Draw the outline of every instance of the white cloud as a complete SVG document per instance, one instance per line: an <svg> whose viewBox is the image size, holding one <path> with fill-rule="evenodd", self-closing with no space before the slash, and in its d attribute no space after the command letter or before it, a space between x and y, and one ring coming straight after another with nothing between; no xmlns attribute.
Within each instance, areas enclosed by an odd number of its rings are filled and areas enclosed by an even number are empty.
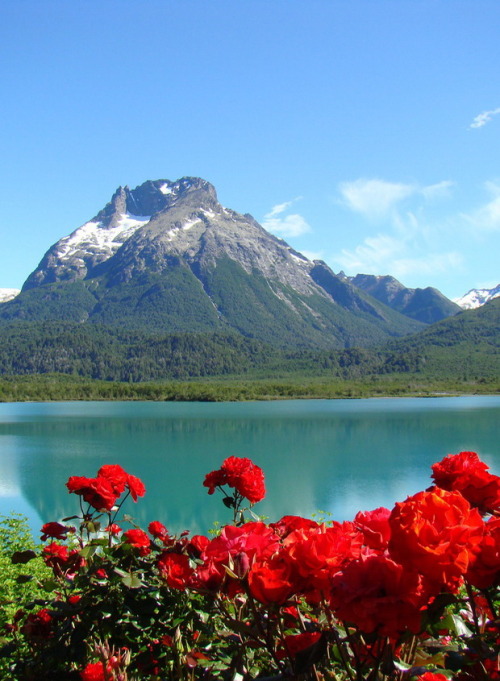
<svg viewBox="0 0 500 681"><path fill-rule="evenodd" d="M487 202L471 213L467 214L460 215L474 231L476 233L495 232L500 231L500 184L493 182L487 182L485 186L492 196L491 200Z"/></svg>
<svg viewBox="0 0 500 681"><path fill-rule="evenodd" d="M351 182L344 182L339 185L339 190L343 198L344 204L352 210L371 218L383 218L390 214L394 207L404 199L412 195L417 190L414 185L399 183L394 183L378 179L367 179L361 178Z"/></svg>
<svg viewBox="0 0 500 681"><path fill-rule="evenodd" d="M405 251L403 242L399 239L386 234L379 234L373 237L368 237L359 245L353 250L344 249L334 258L340 265L349 272L355 273L380 274L384 272L386 267L390 262L394 262L398 257L402 257Z"/></svg>
<svg viewBox="0 0 500 681"><path fill-rule="evenodd" d="M307 222L304 217L299 214L290 214L285 216L281 215L286 212L294 203L303 197L297 197L289 201L275 205L270 212L265 215L262 225L269 232L280 235L284 237L296 237L311 231L311 227Z"/></svg>
<svg viewBox="0 0 500 681"><path fill-rule="evenodd" d="M500 107L495 109L482 112L475 117L469 127L473 129L482 127L492 120L492 118L500 113Z"/></svg>
<svg viewBox="0 0 500 681"><path fill-rule="evenodd" d="M284 212L292 205L303 197L297 197L289 201L276 205L272 208L270 212L265 215L265 219L272 218Z"/></svg>
<svg viewBox="0 0 500 681"><path fill-rule="evenodd" d="M261 225L268 231L286 237L296 237L311 231L311 227L301 215L297 214L291 214L281 218L266 217Z"/></svg>
<svg viewBox="0 0 500 681"><path fill-rule="evenodd" d="M431 252L424 252L416 245L387 234L379 234L375 237L368 237L352 251L345 249L334 258L342 268L351 273L380 274L390 274L398 278L416 274L423 274L434 275L447 272L452 268L457 268L464 262L461 254L455 251L450 251L441 253Z"/></svg>
<svg viewBox="0 0 500 681"><path fill-rule="evenodd" d="M445 198L449 196L452 188L455 184L454 182L449 180L445 180L435 184L422 187L420 191L423 196L426 200L431 200L439 198Z"/></svg>

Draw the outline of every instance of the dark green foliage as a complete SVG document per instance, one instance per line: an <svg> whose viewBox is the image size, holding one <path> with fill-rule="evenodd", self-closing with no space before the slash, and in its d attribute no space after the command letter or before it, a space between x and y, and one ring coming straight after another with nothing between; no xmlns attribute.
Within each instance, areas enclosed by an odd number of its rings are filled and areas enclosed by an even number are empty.
<svg viewBox="0 0 500 681"><path fill-rule="evenodd" d="M7 377L0 385L0 400L19 399L250 399L263 397L304 396L349 396L349 387L338 385L346 381L365 382L369 393L380 394L380 379L389 395L426 390L426 386L440 385L440 390L497 391L500 378L500 301L495 300L478 310L465 312L436 324L422 332L378 348L350 348L342 350L318 350L279 347L233 333L192 333L162 334L67 322L11 322L0 327L0 375ZM178 383L167 387L164 381L204 379L228 377L233 382L231 388L226 384L222 391L204 386L181 388ZM31 388L27 389L26 381L19 387L19 376L65 374L68 379L55 378L41 390L39 379L31 379ZM242 379L256 381L272 379L289 387L271 388L240 383ZM89 383L86 379L114 382L106 386ZM146 381L161 382L147 386L125 386ZM352 395L367 394L358 385L353 388Z"/></svg>
<svg viewBox="0 0 500 681"><path fill-rule="evenodd" d="M110 271L83 280L45 284L22 292L17 298L0 306L0 326L16 321L93 323L147 334L158 333L233 333L281 348L338 349L355 346L374 346L394 337L418 331L422 325L399 314L330 274L329 298L319 294L307 295L266 277L257 271L248 274L240 264L228 257L222 258L208 270L199 270L179 258L168 256L168 266L159 270L147 269L129 276L126 268L117 273Z"/></svg>

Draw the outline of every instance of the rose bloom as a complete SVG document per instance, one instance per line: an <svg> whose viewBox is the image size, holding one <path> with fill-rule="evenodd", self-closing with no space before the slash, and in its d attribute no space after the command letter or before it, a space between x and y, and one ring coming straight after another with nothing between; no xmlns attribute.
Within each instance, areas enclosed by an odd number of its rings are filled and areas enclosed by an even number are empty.
<svg viewBox="0 0 500 681"><path fill-rule="evenodd" d="M193 536L186 545L186 550L189 555L194 558L200 558L204 550L206 549L210 542L209 538L203 535L193 535Z"/></svg>
<svg viewBox="0 0 500 681"><path fill-rule="evenodd" d="M42 554L45 564L53 569L55 574L66 573L67 578L73 575L85 564L85 560L80 556L78 550L71 550L70 552L66 546L53 542L44 547Z"/></svg>
<svg viewBox="0 0 500 681"><path fill-rule="evenodd" d="M114 464L104 464L98 471L97 477L104 477L109 481L112 486L113 490L117 497L121 495L124 491L126 486L128 475L120 465Z"/></svg>
<svg viewBox="0 0 500 681"><path fill-rule="evenodd" d="M45 607L34 613L30 613L21 629L22 633L27 637L31 639L45 639L50 637L53 635L52 626L53 617Z"/></svg>
<svg viewBox="0 0 500 681"><path fill-rule="evenodd" d="M261 522L250 522L238 527L230 525L224 527L220 535L208 542L201 555L203 565L198 567L192 581L193 587L200 589L218 589L227 577L226 566L230 567L237 555L238 566L241 567L245 564L249 566L258 558L265 558L276 552L280 548L279 539L272 529Z"/></svg>
<svg viewBox="0 0 500 681"><path fill-rule="evenodd" d="M232 456L225 459L220 469L212 472L206 475L203 485L209 488L209 494L213 494L216 488L226 484L236 489L239 494L249 500L252 504L256 503L264 498L266 493L265 488L264 475L262 469L251 461L249 458Z"/></svg>
<svg viewBox="0 0 500 681"><path fill-rule="evenodd" d="M129 474L127 480L127 487L129 490L133 500L136 502L138 498L144 496L146 491L145 486L141 480L137 477Z"/></svg>
<svg viewBox="0 0 500 681"><path fill-rule="evenodd" d="M498 586L500 583L500 517L492 517L484 526L485 531L481 543L479 552L475 560L470 567L466 575L467 581L477 588L486 589L492 586Z"/></svg>
<svg viewBox="0 0 500 681"><path fill-rule="evenodd" d="M71 476L66 484L70 493L74 493L82 496L83 500L91 505L98 511L103 510L110 511L113 507L119 495L116 494L111 483L106 477L89 478L81 476Z"/></svg>
<svg viewBox="0 0 500 681"><path fill-rule="evenodd" d="M160 572L165 579L169 587L174 589L183 590L186 586L194 571L190 566L189 559L186 555L168 552L162 554L158 560L157 565Z"/></svg>
<svg viewBox="0 0 500 681"><path fill-rule="evenodd" d="M102 661L99 662L87 664L84 669L80 671L80 675L81 681L107 681L110 679L114 678L112 669L112 665L108 663L106 669Z"/></svg>
<svg viewBox="0 0 500 681"><path fill-rule="evenodd" d="M153 521L149 523L148 528L149 533L155 538L162 540L169 538L168 530L161 522L157 521Z"/></svg>
<svg viewBox="0 0 500 681"><path fill-rule="evenodd" d="M396 503L389 519L391 534L389 549L391 556L407 568L418 571L430 580L438 591L443 586L452 590L459 586L465 573L474 559L483 536L484 524L480 515L459 492L451 492L437 488L418 493L403 502Z"/></svg>
<svg viewBox="0 0 500 681"><path fill-rule="evenodd" d="M473 506L478 508L482 514L500 511L500 478L488 472L488 466L480 460L475 452L464 451L456 455L448 455L441 461L432 465L433 476L436 486L449 491L459 491L469 502Z"/></svg>
<svg viewBox="0 0 500 681"><path fill-rule="evenodd" d="M319 523L313 520L304 518L300 516L287 515L282 517L280 520L274 523L270 523L270 525L279 536L284 539L295 530L312 530L317 529L320 527Z"/></svg>
<svg viewBox="0 0 500 681"><path fill-rule="evenodd" d="M432 672L428 671L418 677L418 681L449 681L449 677L444 675L444 674Z"/></svg>
<svg viewBox="0 0 500 681"><path fill-rule="evenodd" d="M423 587L422 579L415 571L411 571L394 561L387 555L374 552L346 565L343 570L335 575L332 580L331 602L337 616L348 624L354 624L364 633L376 632L380 635L396 638L405 631L410 631L415 634L421 630L422 608L427 604L428 594Z"/></svg>
<svg viewBox="0 0 500 681"><path fill-rule="evenodd" d="M48 522L43 525L41 529L41 540L44 541L48 538L51 538L65 540L67 536L68 532L74 531L74 528L69 528L57 522Z"/></svg>
<svg viewBox="0 0 500 681"><path fill-rule="evenodd" d="M309 600L317 600L321 594L326 595L330 589L331 578L347 562L359 557L362 549L363 535L357 530L352 522L335 523L331 526L322 525L308 530L297 530L288 535L284 541L284 545L297 567L297 571L303 579L303 592Z"/></svg>
<svg viewBox="0 0 500 681"><path fill-rule="evenodd" d="M318 643L322 635L318 630L317 632L305 632L297 634L288 635L284 637L284 646L286 650L278 650L278 658L283 659L287 655L292 658L296 658L297 654L309 648Z"/></svg>
<svg viewBox="0 0 500 681"><path fill-rule="evenodd" d="M273 603L281 605L285 603L300 587L294 564L289 555L284 549L270 557L255 561L250 568L248 575L248 585L252 596L262 603L266 605Z"/></svg>
<svg viewBox="0 0 500 681"><path fill-rule="evenodd" d="M383 551L387 549L390 536L390 530L389 519L391 512L388 508L381 507L374 510L366 512L358 512L354 519L354 525L363 533L365 545L375 550Z"/></svg>
<svg viewBox="0 0 500 681"><path fill-rule="evenodd" d="M140 556L144 556L148 555L151 551L150 544L151 544L150 539L146 532L140 529L131 529L124 532L123 536L126 542L130 545L138 550Z"/></svg>
<svg viewBox="0 0 500 681"><path fill-rule="evenodd" d="M134 501L145 494L145 487L140 479L125 472L121 466L115 464L101 466L95 479L82 476L71 476L66 484L70 493L76 493L97 510L110 511L126 488L128 489Z"/></svg>

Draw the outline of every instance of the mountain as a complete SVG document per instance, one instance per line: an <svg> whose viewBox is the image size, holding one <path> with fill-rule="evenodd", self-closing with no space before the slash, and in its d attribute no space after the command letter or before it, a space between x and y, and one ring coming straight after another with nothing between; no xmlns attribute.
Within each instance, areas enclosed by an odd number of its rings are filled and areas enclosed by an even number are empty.
<svg viewBox="0 0 500 681"><path fill-rule="evenodd" d="M413 335L390 342L383 348L389 355L393 352L395 358L402 356L414 357L420 371L431 377L443 376L469 380L481 380L490 379L496 382L496 390L498 390L498 379L500 375L500 298L496 298L476 309L464 310L454 316L436 323Z"/></svg>
<svg viewBox="0 0 500 681"><path fill-rule="evenodd" d="M19 289L7 288L0 288L0 304L3 303L7 302L12 299L16 297L20 292L20 290Z"/></svg>
<svg viewBox="0 0 500 681"><path fill-rule="evenodd" d="M455 299L455 303L464 309L475 309L494 299L495 298L500 297L500 284L491 289L473 289L469 291L463 296L461 298Z"/></svg>
<svg viewBox="0 0 500 681"><path fill-rule="evenodd" d="M265 230L248 214L242 215L221 205L211 184L200 178L186 177L173 182L166 180L148 181L132 190L127 187L119 187L107 205L92 219L52 246L26 281L20 294L0 307L0 320L5 324L13 321L90 323L150 333L234 333L279 347L337 348L377 344L424 328L421 323L399 313L337 275L322 260L311 261Z"/></svg>
<svg viewBox="0 0 500 681"><path fill-rule="evenodd" d="M427 324L431 324L442 319L452 316L460 311L460 306L447 298L435 288L407 288L392 276L379 276L363 274L359 274L354 277L347 278L350 282L368 293L393 309L411 318Z"/></svg>

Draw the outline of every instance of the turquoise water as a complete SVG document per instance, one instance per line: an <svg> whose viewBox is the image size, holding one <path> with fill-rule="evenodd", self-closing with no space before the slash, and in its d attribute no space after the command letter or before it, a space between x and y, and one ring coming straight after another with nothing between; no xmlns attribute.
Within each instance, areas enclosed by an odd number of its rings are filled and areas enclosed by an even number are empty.
<svg viewBox="0 0 500 681"><path fill-rule="evenodd" d="M274 402L230 403L77 402L69 403L0 403L0 513L17 511L29 516L32 526L78 512L78 498L68 494L64 484L70 475L93 476L103 463L118 463L145 482L148 494L135 505L131 500L124 509L142 524L159 519L173 531L207 531L215 521L230 522L230 514L216 495L209 497L202 485L205 473L218 467L229 455L248 456L264 469L268 493L266 499L255 507L255 511L274 520L287 513L310 516L321 509L339 520L350 519L359 511L392 504L430 485L430 465L447 454L467 450L477 451L494 473L500 474L500 396L343 400L305 400Z"/></svg>

